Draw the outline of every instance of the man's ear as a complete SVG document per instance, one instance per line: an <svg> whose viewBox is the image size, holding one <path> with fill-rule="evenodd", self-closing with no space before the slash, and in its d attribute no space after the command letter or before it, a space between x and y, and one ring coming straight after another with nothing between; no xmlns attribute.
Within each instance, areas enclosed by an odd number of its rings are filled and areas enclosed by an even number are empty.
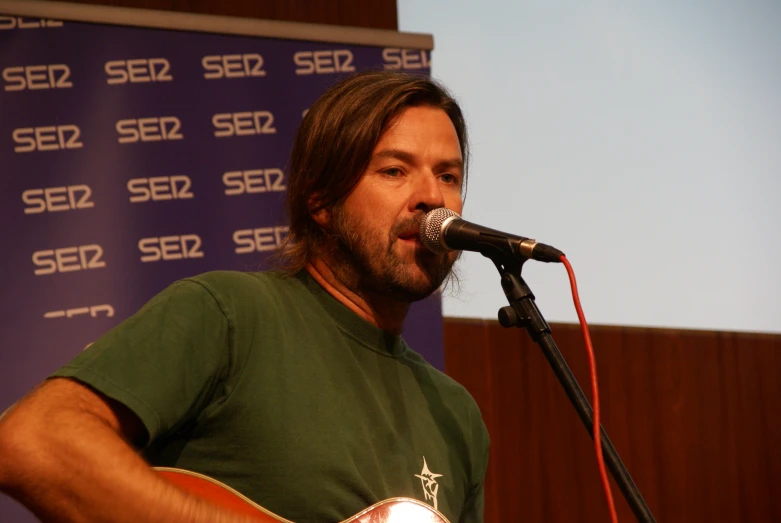
<svg viewBox="0 0 781 523"><path fill-rule="evenodd" d="M332 216L331 210L325 207L321 207L318 195L314 195L307 201L310 215L315 222L322 228L329 230Z"/></svg>
<svg viewBox="0 0 781 523"><path fill-rule="evenodd" d="M330 229L331 217L331 212L327 209L322 208L317 211L311 214L313 219L321 228L326 229Z"/></svg>

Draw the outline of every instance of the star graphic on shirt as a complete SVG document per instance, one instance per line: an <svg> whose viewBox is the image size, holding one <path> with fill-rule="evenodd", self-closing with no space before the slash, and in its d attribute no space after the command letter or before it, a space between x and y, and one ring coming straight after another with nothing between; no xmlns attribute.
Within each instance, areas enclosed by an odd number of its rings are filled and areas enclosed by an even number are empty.
<svg viewBox="0 0 781 523"><path fill-rule="evenodd" d="M437 495L439 486L435 480L435 478L441 477L444 475L432 473L428 467L426 460L424 455L423 459L424 463L423 468L420 474L415 474L415 477L421 478L421 483L424 491L425 499L433 501L434 510L438 509Z"/></svg>

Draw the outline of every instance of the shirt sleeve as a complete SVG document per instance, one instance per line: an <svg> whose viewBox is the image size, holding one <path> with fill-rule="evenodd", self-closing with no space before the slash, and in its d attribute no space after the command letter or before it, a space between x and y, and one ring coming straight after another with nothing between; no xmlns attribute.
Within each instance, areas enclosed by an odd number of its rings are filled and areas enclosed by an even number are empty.
<svg viewBox="0 0 781 523"><path fill-rule="evenodd" d="M470 489L464 504L459 523L482 523L484 519L484 484L488 466L490 441L487 429L480 415L475 403L475 408L478 412L473 417L475 440L473 447L475 450L475 476L477 480Z"/></svg>
<svg viewBox="0 0 781 523"><path fill-rule="evenodd" d="M474 487L466 501L464 507L459 523L482 523L484 516L484 485L482 480L479 484Z"/></svg>
<svg viewBox="0 0 781 523"><path fill-rule="evenodd" d="M146 428L149 436L143 445L147 445L156 438L173 430L200 412L211 400L230 371L231 355L229 321L212 293L196 281L182 280L170 286L151 300L136 313L103 336L51 376L72 378L125 405L138 416Z"/></svg>

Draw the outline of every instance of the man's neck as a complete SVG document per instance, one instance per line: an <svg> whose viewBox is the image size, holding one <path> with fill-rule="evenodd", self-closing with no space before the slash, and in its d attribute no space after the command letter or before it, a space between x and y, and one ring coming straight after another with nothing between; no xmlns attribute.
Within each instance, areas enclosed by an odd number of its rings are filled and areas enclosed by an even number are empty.
<svg viewBox="0 0 781 523"><path fill-rule="evenodd" d="M397 335L401 333L402 327L410 304L368 292L362 292L359 279L356 275L344 274L332 270L332 265L321 258L315 258L306 265L307 272L331 295L361 317L386 332Z"/></svg>

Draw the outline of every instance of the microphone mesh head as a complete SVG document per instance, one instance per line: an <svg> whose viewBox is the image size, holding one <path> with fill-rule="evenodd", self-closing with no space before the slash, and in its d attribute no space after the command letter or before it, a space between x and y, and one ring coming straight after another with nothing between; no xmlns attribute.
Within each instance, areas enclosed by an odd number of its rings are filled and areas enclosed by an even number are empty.
<svg viewBox="0 0 781 523"><path fill-rule="evenodd" d="M446 220L451 217L460 218L460 215L454 211L443 207L435 209L427 213L420 225L420 238L425 247L434 252L440 253L452 250L446 246L443 240L443 225Z"/></svg>

